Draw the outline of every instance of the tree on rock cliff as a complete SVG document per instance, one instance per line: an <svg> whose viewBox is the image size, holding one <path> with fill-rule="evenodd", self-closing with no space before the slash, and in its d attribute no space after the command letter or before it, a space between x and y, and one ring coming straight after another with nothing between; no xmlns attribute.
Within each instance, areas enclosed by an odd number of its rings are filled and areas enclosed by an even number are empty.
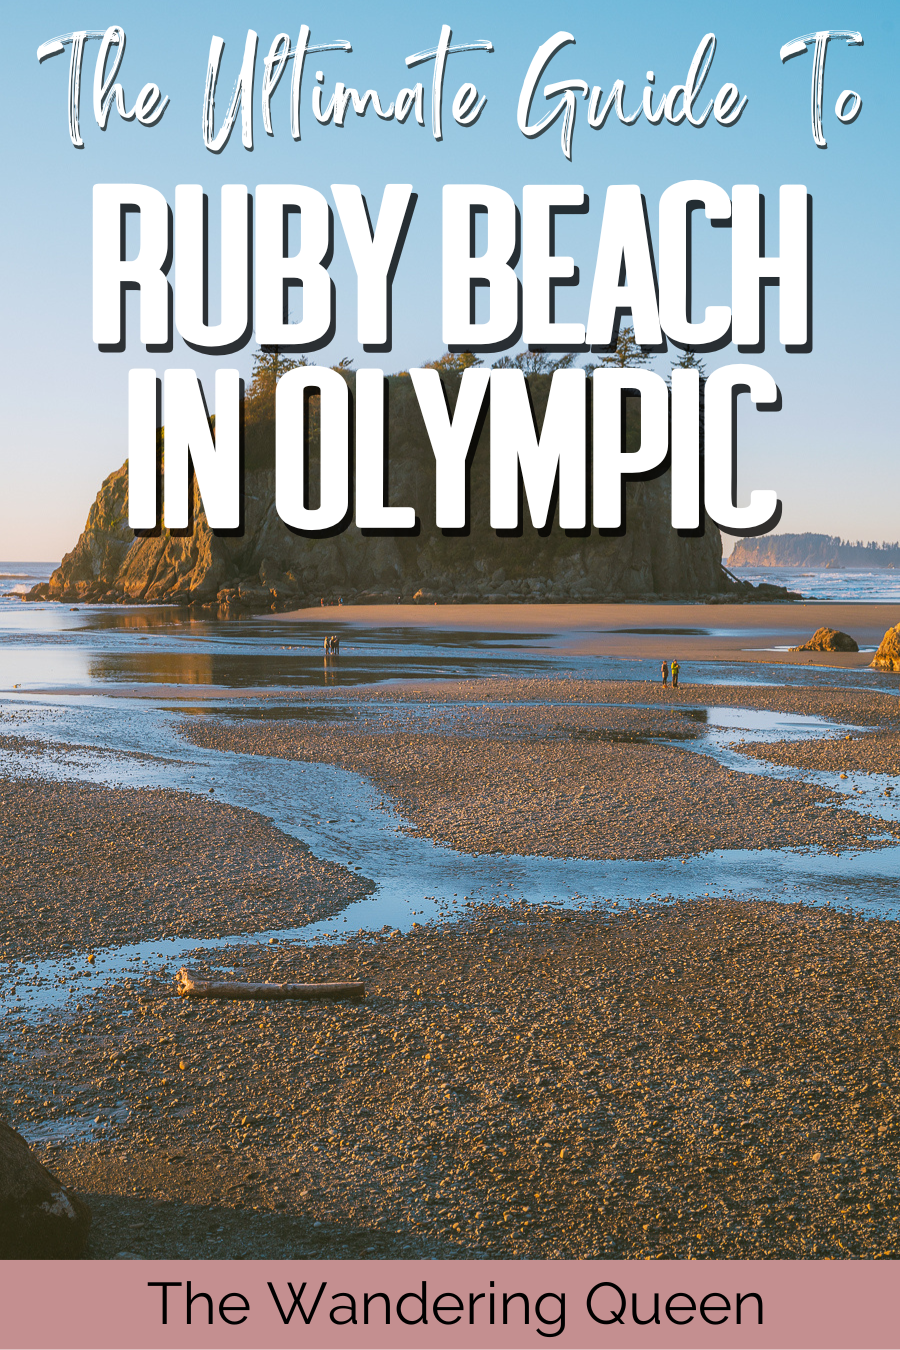
<svg viewBox="0 0 900 1350"><path fill-rule="evenodd" d="M695 350L687 347L681 354L678 360L672 362L670 372L667 381L671 388L671 372L678 370L695 370L699 375L700 383L699 406L699 424L702 432L705 436L705 382L707 378L705 362L699 358Z"/></svg>
<svg viewBox="0 0 900 1350"><path fill-rule="evenodd" d="M706 373L705 362L700 359L694 349L690 348L686 348L681 354L679 359L672 362L671 367L672 370L678 369L697 370L702 381L707 378Z"/></svg>
<svg viewBox="0 0 900 1350"><path fill-rule="evenodd" d="M253 373L251 382L245 393L245 418L249 421L256 421L262 416L271 416L274 411L275 392L278 379L288 371L303 365L309 364L305 357L293 358L283 354L283 349L276 347L267 350L258 346L253 356Z"/></svg>
<svg viewBox="0 0 900 1350"><path fill-rule="evenodd" d="M587 364L585 368L589 373L597 368L607 368L642 367L648 364L651 358L651 353L645 352L635 339L634 329L630 324L619 329L615 349L602 355L599 362Z"/></svg>
<svg viewBox="0 0 900 1350"><path fill-rule="evenodd" d="M277 346L270 348L258 347L253 357L253 376L252 387L258 385L274 384L281 375L292 369L309 364L305 356L294 359L283 354L283 349Z"/></svg>
<svg viewBox="0 0 900 1350"><path fill-rule="evenodd" d="M448 351L440 357L424 364L424 369L434 369L444 373L460 373L469 368L479 366L483 364L482 360L471 352L464 352L452 353Z"/></svg>
<svg viewBox="0 0 900 1350"><path fill-rule="evenodd" d="M567 353L557 358L553 358L541 351L532 351L527 349L512 356L507 355L494 362L492 368L496 369L517 368L527 375L551 374L557 370L570 368L576 363L573 353Z"/></svg>
<svg viewBox="0 0 900 1350"><path fill-rule="evenodd" d="M276 346L266 349L258 347L253 356L253 374L251 382L245 393L245 419L250 422L274 415L275 393L278 380L290 370L311 364L304 355L294 358L283 354L284 349ZM331 368L340 372L348 372L353 364L353 359L344 357ZM318 395L312 395L314 414L318 407Z"/></svg>

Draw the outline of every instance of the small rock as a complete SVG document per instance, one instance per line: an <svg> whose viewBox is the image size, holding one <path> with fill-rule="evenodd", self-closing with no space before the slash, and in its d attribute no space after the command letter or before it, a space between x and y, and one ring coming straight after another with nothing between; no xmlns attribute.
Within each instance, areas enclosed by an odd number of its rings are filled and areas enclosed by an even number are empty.
<svg viewBox="0 0 900 1350"><path fill-rule="evenodd" d="M821 651L844 652L859 652L859 647L855 640L846 633L827 627L818 628L808 641L800 646L791 648L792 651Z"/></svg>

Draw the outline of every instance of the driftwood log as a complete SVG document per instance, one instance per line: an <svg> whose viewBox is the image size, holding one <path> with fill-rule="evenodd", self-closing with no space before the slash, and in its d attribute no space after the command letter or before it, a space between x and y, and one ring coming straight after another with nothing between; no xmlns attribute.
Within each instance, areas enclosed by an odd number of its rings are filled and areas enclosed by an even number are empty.
<svg viewBox="0 0 900 1350"><path fill-rule="evenodd" d="M199 979L183 967L176 976L176 991L180 997L190 998L239 999L283 999L304 1000L327 999L362 999L365 995L365 984L361 981L350 981L314 984L286 983L258 983Z"/></svg>

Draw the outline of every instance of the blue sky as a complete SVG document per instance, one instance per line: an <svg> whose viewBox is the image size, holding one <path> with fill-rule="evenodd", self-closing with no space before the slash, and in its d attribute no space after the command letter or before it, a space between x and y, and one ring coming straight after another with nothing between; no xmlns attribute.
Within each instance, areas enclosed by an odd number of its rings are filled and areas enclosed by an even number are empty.
<svg viewBox="0 0 900 1350"><path fill-rule="evenodd" d="M218 364L250 372L252 345L232 357L201 357L176 338L172 354L149 356L137 341L136 308L129 308L129 348L122 354L99 353L91 342L91 192L94 182L147 182L173 201L176 183L201 183L209 193L214 237L221 184L298 181L327 193L331 182L357 182L376 210L386 181L411 181L419 198L394 285L394 350L377 358L363 354L355 342L355 278L338 224L332 268L338 303L336 339L316 359L325 364L344 356L394 371L440 355L440 200L444 182L492 182L520 199L525 183L582 183L592 200L589 214L565 219L556 246L581 264L581 285L566 293L557 317L585 320L606 186L637 182L645 194L653 233L659 196L668 184L686 178L759 185L770 202L769 253L778 252L772 225L781 183L805 183L814 198L814 348L810 354L786 354L777 344L777 293L769 292L767 350L751 359L729 348L709 358L709 366L748 358L771 372L782 388L783 410L773 415L741 414L741 488L776 487L784 502L780 531L819 530L862 538L896 538L900 487L894 318L897 309L895 87L899 16L894 6L873 2L757 3L533 3L292 4L220 2L172 6L70 0L19 7L5 15L2 72L6 116L3 307L0 557L56 558L74 545L100 481L126 456L127 372L131 366L192 366L209 383ZM716 33L718 48L707 89L732 81L750 100L741 121L733 128L609 123L593 132L579 108L571 164L562 156L557 125L537 141L521 136L515 118L519 89L535 49L559 28L577 38L548 67L547 80L576 76L609 89L617 77L627 81L626 108L635 107L650 68L660 91L684 80L694 49L707 31ZM130 104L146 81L157 81L172 103L154 129L112 118L104 134L93 120L90 102L97 43L87 45L82 98L83 151L71 147L66 124L67 54L37 65L38 44L79 27L102 28L114 22L126 29L127 47L120 77ZM419 77L430 95L430 64L408 72L403 57L435 44L443 21L452 25L454 43L489 38L496 49L449 58L442 143L426 128L349 115L344 129L315 124L309 103L317 69L360 90L374 86L386 102ZM260 37L252 154L241 147L239 126L221 155L208 153L200 136L203 89L210 37L226 40L218 108L227 104L250 26ZM274 137L264 134L259 103L262 59L277 31L295 31L308 22L314 43L346 38L354 49L309 57L304 84L301 142L290 139L288 73L273 99ZM801 34L829 26L859 29L864 47L830 44L825 75L825 151L815 148L810 126L811 53L780 65L779 47ZM695 249L695 307L730 301L730 233L705 229ZM462 130L448 116L452 92L468 79L489 99L478 125ZM832 108L844 88L858 90L865 104L854 125L839 125ZM672 356L659 356L655 367L665 373Z"/></svg>

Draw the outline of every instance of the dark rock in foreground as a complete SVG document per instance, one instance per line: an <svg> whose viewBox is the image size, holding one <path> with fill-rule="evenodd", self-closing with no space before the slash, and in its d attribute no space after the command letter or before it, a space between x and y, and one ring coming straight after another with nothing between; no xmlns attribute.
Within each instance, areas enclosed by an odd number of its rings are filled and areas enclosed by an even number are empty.
<svg viewBox="0 0 900 1350"><path fill-rule="evenodd" d="M0 1259L56 1259L78 1257L84 1248L91 1220L90 1210L84 1203L64 1188L61 1182L40 1163L19 1133L0 1121Z"/></svg>
<svg viewBox="0 0 900 1350"><path fill-rule="evenodd" d="M722 572L720 531L707 519L702 537L683 537L671 528L668 474L626 485L626 531L620 536L533 529L527 509L521 534L498 536L489 522L489 424L485 425L470 464L470 530L447 535L434 525L434 458L409 378L393 377L389 394L389 504L414 505L419 521L417 533L398 537L362 532L353 524L329 537L313 538L290 532L275 512L274 421L266 407L249 412L245 433L244 521L240 534L213 534L195 488L192 532L174 535L166 530L136 537L127 524L127 465L110 475L102 486L77 545L46 583L32 589L29 599L139 603L175 602L225 609L290 609L340 598L349 603L475 603L782 599L791 598L780 586L757 589ZM531 377L529 387L537 419L542 420L550 387L549 376ZM639 432L636 406L627 408L628 441L636 445ZM453 375L443 377L449 402L454 406L460 381ZM314 438L310 479L317 482L317 450Z"/></svg>
<svg viewBox="0 0 900 1350"><path fill-rule="evenodd" d="M806 643L790 650L795 651L859 652L858 643L849 635L841 631L827 627L820 627Z"/></svg>

